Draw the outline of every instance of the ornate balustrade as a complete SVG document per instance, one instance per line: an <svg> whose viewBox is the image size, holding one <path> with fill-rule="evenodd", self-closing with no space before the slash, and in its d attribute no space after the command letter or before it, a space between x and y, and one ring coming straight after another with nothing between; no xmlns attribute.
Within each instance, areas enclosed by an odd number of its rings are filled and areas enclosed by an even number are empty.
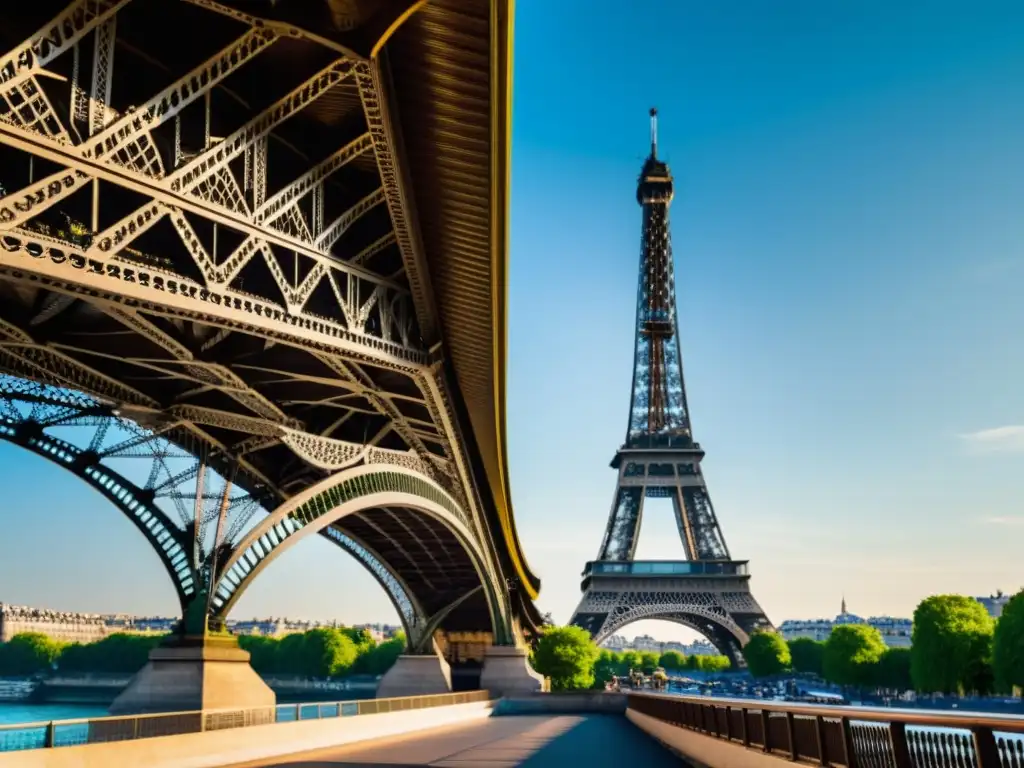
<svg viewBox="0 0 1024 768"><path fill-rule="evenodd" d="M895 709L886 710L838 707L818 707L768 702L641 694L628 695L628 709L673 725L796 762L847 768L1024 768L1024 718L983 716L972 714L932 713Z"/></svg>

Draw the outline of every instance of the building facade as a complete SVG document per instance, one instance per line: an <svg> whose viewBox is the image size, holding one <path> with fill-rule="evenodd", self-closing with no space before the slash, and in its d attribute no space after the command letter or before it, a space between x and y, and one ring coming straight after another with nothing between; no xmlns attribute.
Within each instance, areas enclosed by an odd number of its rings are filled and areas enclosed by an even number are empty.
<svg viewBox="0 0 1024 768"><path fill-rule="evenodd" d="M887 616L862 618L847 611L844 598L841 607L841 612L834 619L784 620L778 627L779 632L787 641L799 638L807 638L820 642L826 641L836 626L860 624L871 626L877 629L888 647L901 648L910 647L912 634L912 620L908 618L896 618Z"/></svg>
<svg viewBox="0 0 1024 768"><path fill-rule="evenodd" d="M259 635L271 637L277 637L319 628L334 628L341 629L349 626L337 621L325 622L272 617L262 619L256 618L245 620L228 620L226 624L228 629L236 635ZM393 637L403 629L399 626L376 623L354 625L350 628L365 630L375 642L380 643Z"/></svg>
<svg viewBox="0 0 1024 768"><path fill-rule="evenodd" d="M122 614L94 614L62 611L0 603L0 643L6 642L19 633L37 632L64 642L92 643L114 633L143 634L165 634L175 631L179 618L152 616L145 617ZM283 618L254 619L248 620L229 620L226 625L233 633L277 637L318 628L341 628L346 626L338 622L324 622ZM365 629L376 642L384 642L403 630L400 626L378 623L355 625L356 629Z"/></svg>
<svg viewBox="0 0 1024 768"><path fill-rule="evenodd" d="M41 633L56 640L67 642L88 643L100 640L108 634L107 626L102 615L57 611L26 606L17 606L0 603L0 642L8 642L16 635L24 633Z"/></svg>
<svg viewBox="0 0 1024 768"><path fill-rule="evenodd" d="M988 597L974 597L977 602L981 603L992 618L997 619L1001 616L1003 609L1010 599L1011 595L1005 595L1001 590Z"/></svg>
<svg viewBox="0 0 1024 768"><path fill-rule="evenodd" d="M685 656L698 655L718 655L718 651L710 642L699 640L686 644L676 641L669 641L663 642L655 639L649 635L636 636L632 641L621 635L613 635L600 644L602 648L618 652L629 651L663 653L670 651L677 651Z"/></svg>

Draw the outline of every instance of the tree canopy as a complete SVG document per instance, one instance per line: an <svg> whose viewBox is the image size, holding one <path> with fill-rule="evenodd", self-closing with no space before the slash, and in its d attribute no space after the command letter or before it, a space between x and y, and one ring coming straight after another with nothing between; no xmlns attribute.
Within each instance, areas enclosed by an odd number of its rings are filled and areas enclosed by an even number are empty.
<svg viewBox="0 0 1024 768"><path fill-rule="evenodd" d="M680 670L684 668L685 662L685 657L677 651L671 650L662 653L658 665L668 671L675 670Z"/></svg>
<svg viewBox="0 0 1024 768"><path fill-rule="evenodd" d="M625 677L632 671L649 675L659 666L671 673L686 670L698 670L708 672L724 671L731 666L727 657L714 655L693 655L686 657L677 651L666 651L659 656L651 652L640 652L631 650L618 652L601 648L593 665L593 688L600 689L614 677ZM542 671L534 658L534 666L538 671Z"/></svg>
<svg viewBox="0 0 1024 768"><path fill-rule="evenodd" d="M263 675L295 675L317 677L336 677L352 674L383 675L405 650L405 637L401 633L378 645L365 629L325 627L287 635L281 638L252 635L239 636L240 647L250 652L253 669Z"/></svg>
<svg viewBox="0 0 1024 768"><path fill-rule="evenodd" d="M867 686L873 684L876 673L875 667L886 650L886 646L879 631L875 628L865 624L835 626L825 644L823 655L823 676L831 682L841 685Z"/></svg>
<svg viewBox="0 0 1024 768"><path fill-rule="evenodd" d="M84 644L71 644L64 648L57 661L60 672L95 673L110 673L133 674L138 671L147 663L149 654L164 638L164 634L142 634L114 633L95 642Z"/></svg>
<svg viewBox="0 0 1024 768"><path fill-rule="evenodd" d="M593 678L592 688L600 690L617 675L620 661L617 654L607 649L601 649L593 667Z"/></svg>
<svg viewBox="0 0 1024 768"><path fill-rule="evenodd" d="M627 676L631 671L640 669L642 662L640 652L629 650L618 654L619 664L618 662L617 673L620 676Z"/></svg>
<svg viewBox="0 0 1024 768"><path fill-rule="evenodd" d="M711 673L724 671L730 668L731 664L728 658L722 655L713 655L693 654L686 658L686 669Z"/></svg>
<svg viewBox="0 0 1024 768"><path fill-rule="evenodd" d="M389 669L405 649L405 637L401 633L378 645L366 630L347 628L316 628L303 633L295 633L279 637L244 635L238 637L239 645L250 653L250 663L255 671L263 675L277 674L327 678L353 674L381 675ZM21 633L0 646L0 675L25 676L47 671L55 664L61 673L136 673L147 663L150 651L164 640L166 635L115 633L90 644L64 644L40 633Z"/></svg>
<svg viewBox="0 0 1024 768"><path fill-rule="evenodd" d="M537 645L533 658L536 671L550 678L553 691L589 689L594 684L594 666L600 655L599 650L586 630L575 626L546 628Z"/></svg>
<svg viewBox="0 0 1024 768"><path fill-rule="evenodd" d="M902 692L912 688L911 669L911 652L909 648L887 648L880 657L876 665L874 684L881 688Z"/></svg>
<svg viewBox="0 0 1024 768"><path fill-rule="evenodd" d="M823 672L823 659L825 644L810 638L797 638L788 642L793 671L821 676Z"/></svg>
<svg viewBox="0 0 1024 768"><path fill-rule="evenodd" d="M301 654L305 662L305 674L315 677L335 677L348 673L357 658L358 650L349 633L345 631L331 628L315 628L295 637L301 637ZM367 651L373 644L371 638L370 645L365 647Z"/></svg>
<svg viewBox="0 0 1024 768"><path fill-rule="evenodd" d="M645 651L640 653L640 670L646 675L651 675L659 665L660 658L658 654L650 651Z"/></svg>
<svg viewBox="0 0 1024 768"><path fill-rule="evenodd" d="M993 642L993 658L992 663L996 680L1001 689L1008 690L1017 687L1024 689L1024 589L1012 597L1005 606L995 628Z"/></svg>
<svg viewBox="0 0 1024 768"><path fill-rule="evenodd" d="M762 677L780 674L790 666L791 660L791 655L789 647L784 639L778 634L774 632L756 632L743 649L743 655L751 674L755 677Z"/></svg>
<svg viewBox="0 0 1024 768"><path fill-rule="evenodd" d="M19 676L29 676L50 670L52 665L59 657L65 645L41 633L20 633L4 644L0 645L0 675Z"/></svg>
<svg viewBox="0 0 1024 768"><path fill-rule="evenodd" d="M914 612L911 657L911 674L914 686L918 691L950 693L983 689L991 684L990 662L993 631L993 621L983 606L972 598L960 595L939 595L925 598Z"/></svg>
<svg viewBox="0 0 1024 768"><path fill-rule="evenodd" d="M406 651L406 639L404 634L400 633L390 639L374 647L358 656L352 668L353 673L381 675L387 671L397 660L400 655Z"/></svg>

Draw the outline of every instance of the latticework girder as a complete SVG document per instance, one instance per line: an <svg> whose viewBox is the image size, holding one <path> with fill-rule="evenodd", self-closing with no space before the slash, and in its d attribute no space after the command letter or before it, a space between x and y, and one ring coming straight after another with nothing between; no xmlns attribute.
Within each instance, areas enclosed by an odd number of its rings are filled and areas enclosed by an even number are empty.
<svg viewBox="0 0 1024 768"><path fill-rule="evenodd" d="M284 547L303 537L292 534L319 533L355 557L379 581L398 610L412 648L425 649L442 620L482 589L488 604L470 608L488 613L487 625L507 626L507 617L495 604L500 600L483 555L465 524L469 514L439 486L420 473L428 468L394 452L366 446L354 460L361 465L321 482L320 489L288 499L246 476L239 461L187 429L188 420L150 417L148 427L137 424L138 410L120 408L76 391L0 374L0 439L15 443L71 471L108 498L143 534L173 580L185 617L196 600L208 600L205 610L215 625L222 624L227 612L258 572ZM313 498L322 520L311 513L309 499ZM378 497L393 486L397 496ZM348 492L354 480L360 493Z"/></svg>
<svg viewBox="0 0 1024 768"><path fill-rule="evenodd" d="M7 232L0 267L44 273L66 290L105 287L112 298L126 295L175 315L213 314L221 323L276 324L275 336L318 338L320 346L403 367L421 366L425 359L407 284L391 278L402 257L393 250L353 265L347 260L395 229L388 217L373 216L354 237L342 237L385 199L385 184L397 184L397 179L382 180L377 169L357 160L375 145L359 102L360 87L347 81L359 62L331 51L330 61L261 109L255 109L222 139L206 135L189 151L177 151L183 130L231 120L213 104L227 87L268 57L267 67L277 61L282 35L266 25L229 23L229 43L142 101L118 102L118 77L137 87L138 75L110 67L105 34L92 41L93 83L73 55L86 40L47 49L46 63L56 73L69 66L66 84L44 88L35 83L39 102L0 103L0 138L54 171L42 176L5 165L0 229ZM334 130L336 146L317 162L267 139L283 132L308 131L319 101L354 106L331 121L357 126L354 131ZM49 103L58 97L71 104L79 92L106 105L111 119L76 142L66 129L71 122ZM151 256L152 249L167 250L167 242L142 237L168 215L175 225L176 246L184 261ZM36 82L37 76L20 71L4 86L13 91ZM93 15L82 24L85 32L117 15ZM339 211L335 224L320 230L326 208ZM105 193L107 182L135 193L128 197ZM115 13L136 13L131 4L117 3ZM241 274L256 270L262 277L240 281ZM157 13L166 3L151 3L145 13ZM190 219L208 222L198 234ZM34 263L16 255L44 255ZM339 180L338 173L348 168L350 179ZM278 166L284 173L266 174Z"/></svg>
<svg viewBox="0 0 1024 768"><path fill-rule="evenodd" d="M260 0L40 0L1 17L7 38L26 42L0 54L0 371L82 393L179 445L189 440L238 476L230 481L278 504L339 471L377 463L400 464L437 485L463 510L489 582L502 585L509 576L535 594L537 583L525 566L511 522L497 391L479 373L481 360L504 358L504 308L485 301L482 322L444 324L442 305L450 305L449 319L465 315L460 291L472 302L502 285L505 168L504 157L507 75L481 69L493 83L497 114L468 99L466 129L476 135L481 122L497 126L490 148L473 137L471 154L463 154L463 173L479 173L486 196L468 208L460 202L427 228L464 226L450 217L466 214L476 235L442 247L424 240L419 208L445 199L466 200L465 189L407 156L410 125L416 128L414 155L423 157L424 141L435 143L439 161L464 151L420 119L422 107L399 109L403 92L422 89L403 74L421 50L404 28L431 50L450 34L491 54L453 50L447 71L507 60L504 4L482 9L462 0L442 0L421 26L422 2L354 4L350 15ZM439 534L388 513L366 522L367 547L392 534L395 557L420 556L435 569L441 561L397 543L402 537ZM445 598L458 616L478 600L461 585ZM206 474L183 470L153 483L202 482ZM422 85L436 87L432 63L422 69ZM451 104L441 90L435 106L451 116ZM504 600L495 611L506 625L512 607ZM480 219L479 210L494 212L494 233ZM125 448L143 454L150 439ZM420 626L441 615L433 607ZM480 419L491 413L496 430Z"/></svg>
<svg viewBox="0 0 1024 768"><path fill-rule="evenodd" d="M445 609L471 590L482 587L496 627L508 626L500 611L496 585L487 568L485 558L467 524L467 514L448 493L420 473L395 465L382 464L358 466L333 476L288 500L250 531L224 562L222 574L212 596L215 612L226 616L248 583L278 555L307 536L325 530L333 525L367 531L360 540L376 542L375 549L390 561L409 564L403 570L405 582L415 579L418 602L430 615Z"/></svg>

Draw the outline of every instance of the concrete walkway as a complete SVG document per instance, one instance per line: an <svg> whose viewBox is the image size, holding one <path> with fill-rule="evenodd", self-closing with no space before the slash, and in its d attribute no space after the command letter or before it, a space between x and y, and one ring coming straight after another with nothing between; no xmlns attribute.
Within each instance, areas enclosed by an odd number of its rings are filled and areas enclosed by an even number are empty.
<svg viewBox="0 0 1024 768"><path fill-rule="evenodd" d="M250 763L233 768L334 768L339 766L362 767L411 768L416 765L439 768L540 768L631 765L655 768L685 765L680 760L621 716L604 715L568 716L504 716L416 734L279 758L270 761Z"/></svg>

